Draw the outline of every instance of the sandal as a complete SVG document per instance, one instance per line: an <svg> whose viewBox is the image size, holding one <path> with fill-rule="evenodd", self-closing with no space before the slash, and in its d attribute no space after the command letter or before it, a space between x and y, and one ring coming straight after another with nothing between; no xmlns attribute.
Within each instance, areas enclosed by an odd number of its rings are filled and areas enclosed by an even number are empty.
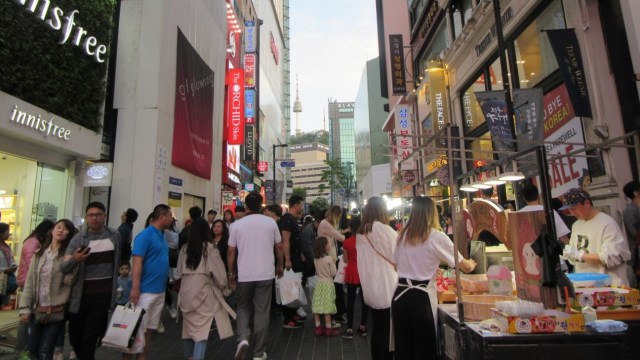
<svg viewBox="0 0 640 360"><path fill-rule="evenodd" d="M351 329L347 329L345 333L342 336L343 338L348 339L353 339L353 331Z"/></svg>

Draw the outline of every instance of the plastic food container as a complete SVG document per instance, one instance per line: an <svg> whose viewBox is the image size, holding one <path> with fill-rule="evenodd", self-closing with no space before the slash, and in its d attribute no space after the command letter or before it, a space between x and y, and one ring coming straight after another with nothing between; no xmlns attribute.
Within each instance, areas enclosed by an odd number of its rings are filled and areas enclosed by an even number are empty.
<svg viewBox="0 0 640 360"><path fill-rule="evenodd" d="M572 282L575 287L603 287L611 285L611 279L609 275L600 273L570 273L566 275Z"/></svg>

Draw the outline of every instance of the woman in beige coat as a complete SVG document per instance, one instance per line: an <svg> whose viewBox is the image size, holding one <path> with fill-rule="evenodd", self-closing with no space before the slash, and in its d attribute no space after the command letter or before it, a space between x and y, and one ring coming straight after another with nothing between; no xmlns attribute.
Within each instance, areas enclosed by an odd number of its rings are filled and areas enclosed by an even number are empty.
<svg viewBox="0 0 640 360"><path fill-rule="evenodd" d="M212 241L212 234L207 221L202 218L198 218L191 224L187 243L180 251L178 262L178 273L180 277L179 288L180 309L183 315L182 339L184 340L184 353L186 358L192 360L200 360L204 359L208 337L212 322L215 317L220 339L224 339L233 335L229 314L235 319L235 314L225 301L224 296L228 291L226 271L218 250Z"/></svg>
<svg viewBox="0 0 640 360"><path fill-rule="evenodd" d="M60 266L66 249L72 237L76 234L77 230L72 222L66 219L62 219L55 223L53 229L49 232L43 245L35 254L29 267L23 292L19 302L20 314L21 321L29 324L29 352L38 359L52 359L55 345L60 332L64 332L64 312L71 293L71 289L75 281L75 273L65 274L61 273ZM37 323L37 316L41 316L49 311L48 319L42 323Z"/></svg>

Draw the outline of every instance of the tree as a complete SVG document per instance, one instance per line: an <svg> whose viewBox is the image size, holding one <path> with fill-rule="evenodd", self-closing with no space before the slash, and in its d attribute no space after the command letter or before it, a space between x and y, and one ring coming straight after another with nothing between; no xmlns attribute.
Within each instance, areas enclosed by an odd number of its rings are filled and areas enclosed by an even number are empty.
<svg viewBox="0 0 640 360"><path fill-rule="evenodd" d="M343 195L347 200L348 203L355 194L355 184L354 175L352 171L352 162L343 163L340 158L338 158L325 160L324 163L329 167L323 171L320 181L319 190L322 194L326 188L330 188L331 192L343 190L344 194Z"/></svg>
<svg viewBox="0 0 640 360"><path fill-rule="evenodd" d="M322 130L317 130L310 132L305 132L291 136L288 142L290 146L291 145L296 145L306 143L318 142L327 145L329 137L328 131Z"/></svg>
<svg viewBox="0 0 640 360"><path fill-rule="evenodd" d="M294 195L298 195L305 199L307 195L307 192L305 188L301 187L294 187L292 191L293 196Z"/></svg>
<svg viewBox="0 0 640 360"><path fill-rule="evenodd" d="M309 211L317 215L319 211L323 211L328 209L329 208L329 204L325 197L319 197L315 199L309 204Z"/></svg>

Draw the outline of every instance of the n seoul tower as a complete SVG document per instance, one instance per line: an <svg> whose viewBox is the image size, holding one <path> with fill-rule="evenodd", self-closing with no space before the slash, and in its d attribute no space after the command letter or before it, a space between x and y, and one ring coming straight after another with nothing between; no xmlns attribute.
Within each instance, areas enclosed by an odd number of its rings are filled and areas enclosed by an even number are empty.
<svg viewBox="0 0 640 360"><path fill-rule="evenodd" d="M293 109L294 114L295 112L295 119L296 123L295 124L296 126L295 131L296 135L300 135L301 132L300 127L300 114L302 111L302 107L301 102L299 98L298 83L298 75L296 75L296 98L294 102Z"/></svg>

